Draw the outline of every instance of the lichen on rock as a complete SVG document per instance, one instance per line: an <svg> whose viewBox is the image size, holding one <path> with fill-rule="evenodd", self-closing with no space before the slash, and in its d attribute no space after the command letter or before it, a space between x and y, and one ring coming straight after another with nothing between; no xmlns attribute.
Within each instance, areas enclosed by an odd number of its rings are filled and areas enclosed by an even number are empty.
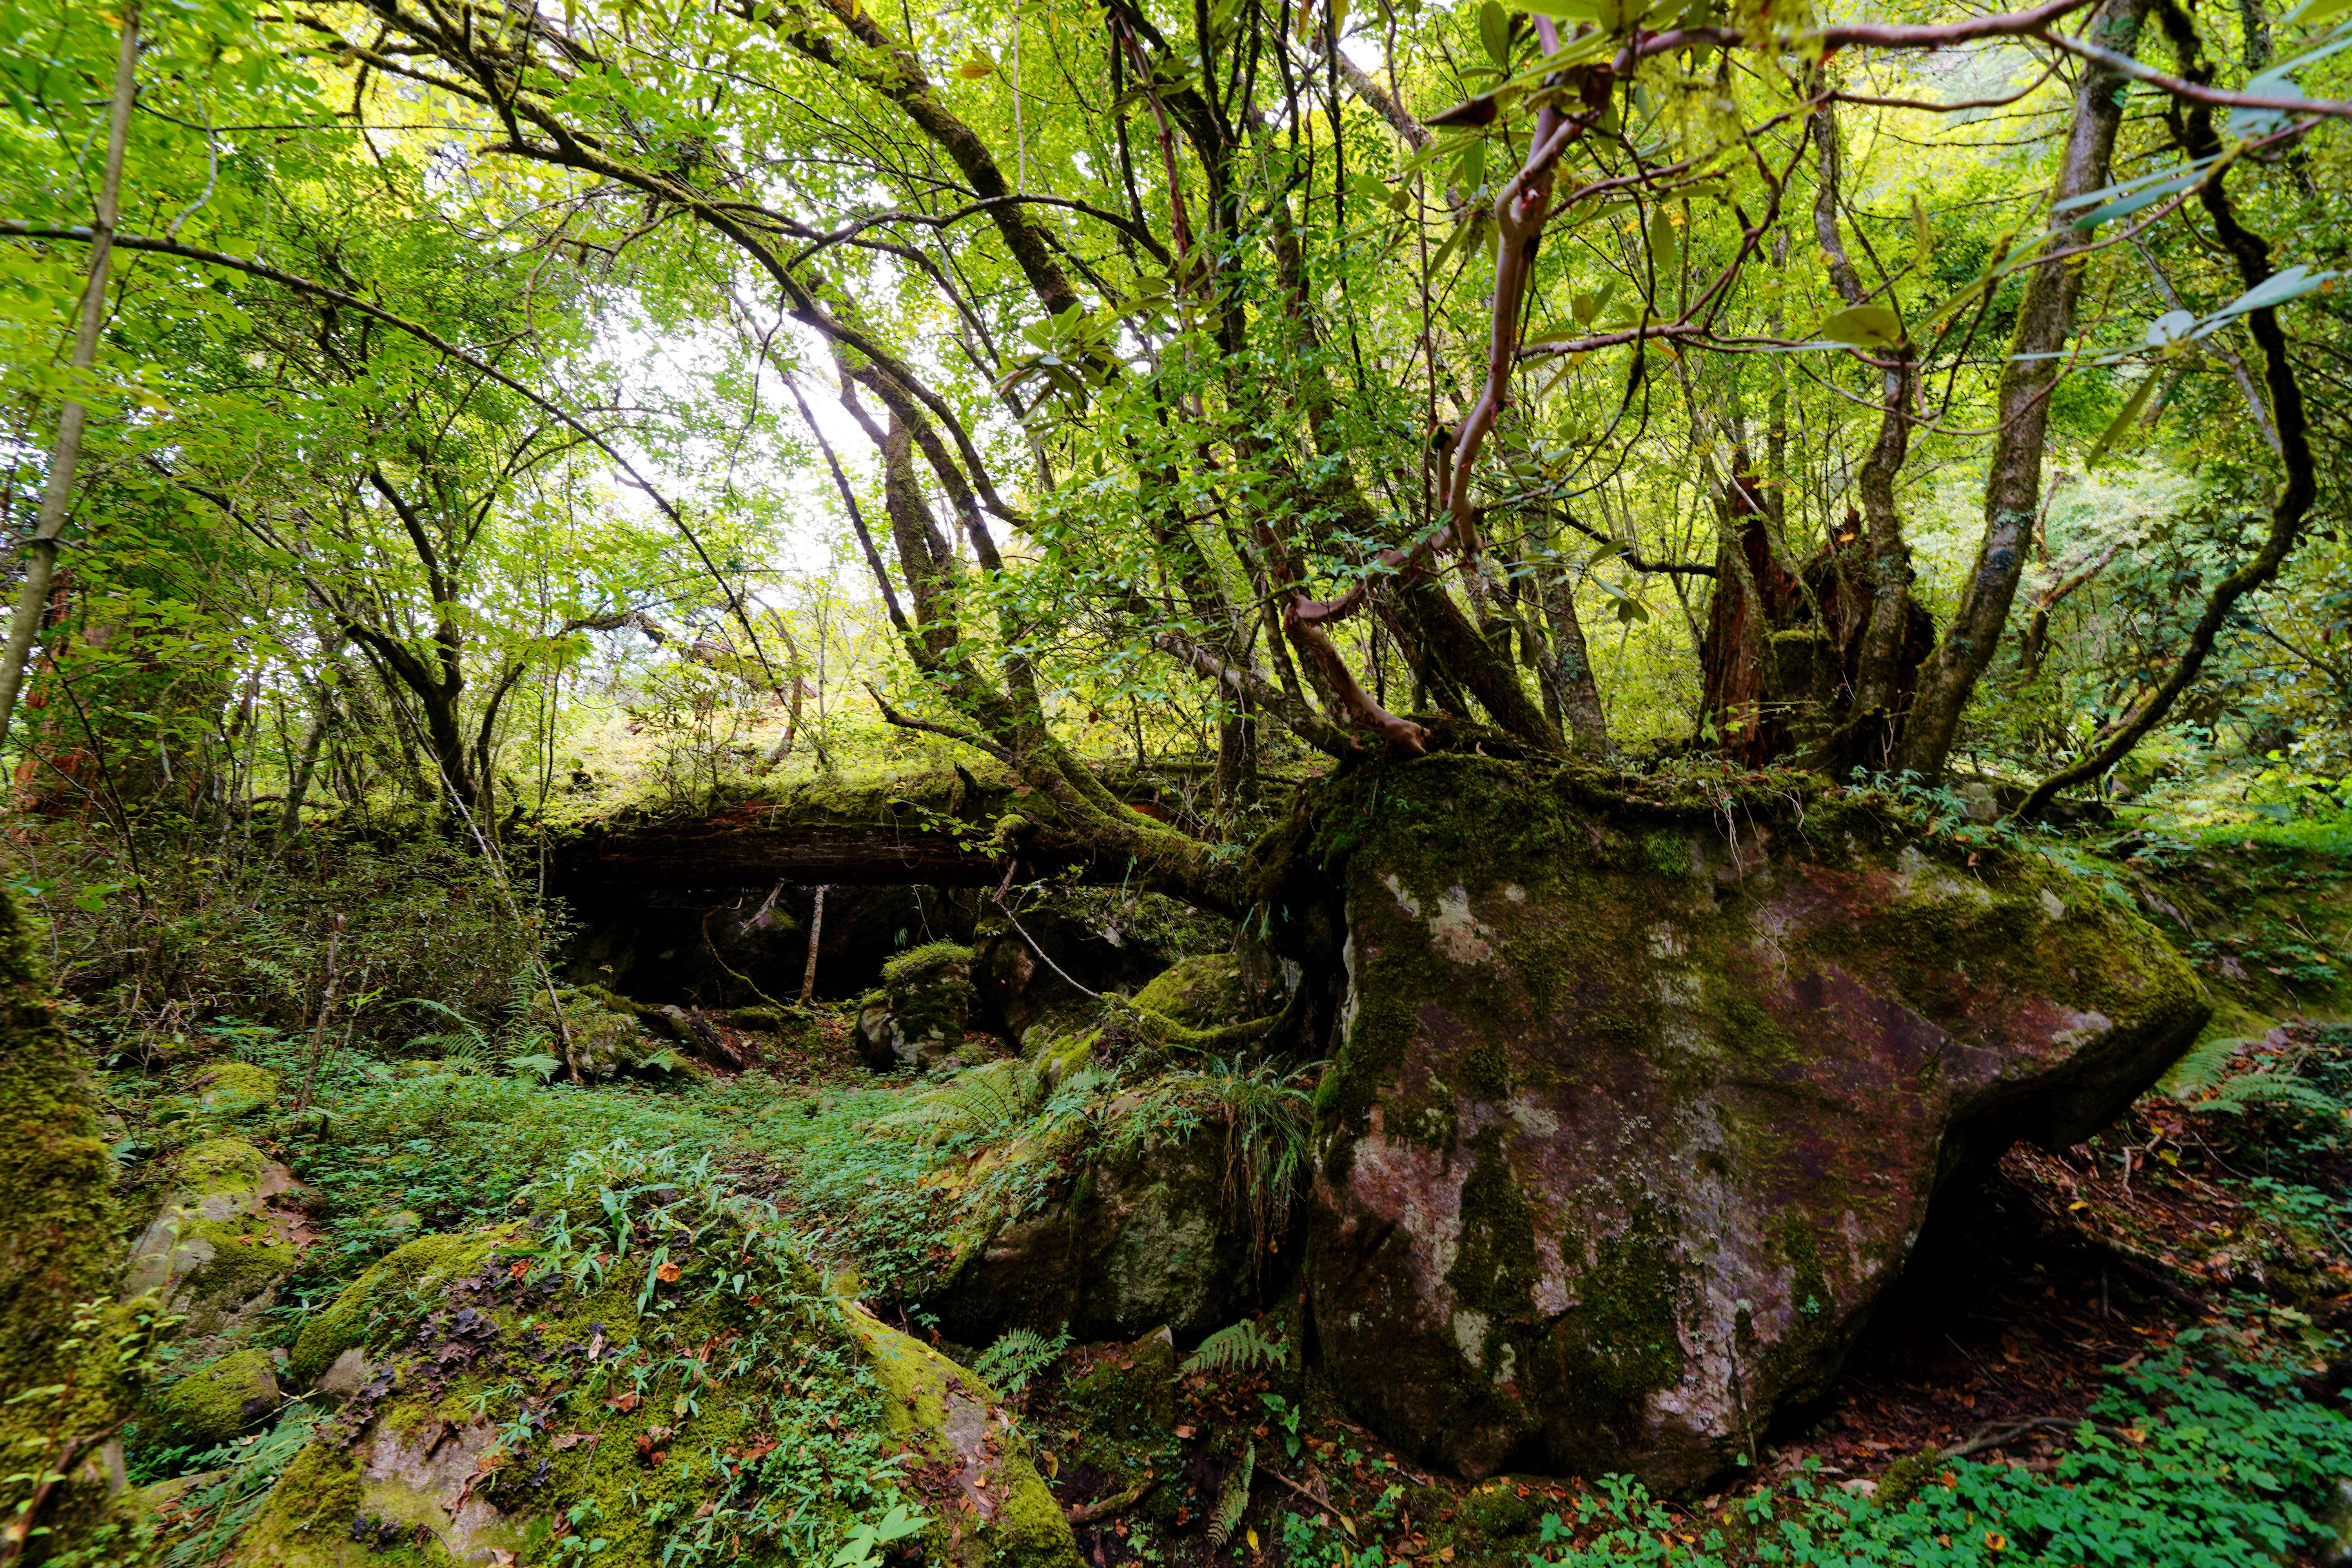
<svg viewBox="0 0 2352 1568"><path fill-rule="evenodd" d="M1336 1064L1318 1095L1320 1170L1307 1267L1319 1337L1332 1377L1368 1423L1411 1451L1474 1477L1535 1458L1557 1470L1629 1470L1668 1488L1696 1485L1728 1464L1780 1405L1822 1391L1880 1289L1899 1271L1937 1187L2022 1137L2063 1146L2100 1127L2179 1055L2204 1019L2207 1004L2182 962L2138 919L2038 857L2018 854L1999 867L1949 864L1902 829L1803 779L1738 803L1628 799L1580 773L1449 755L1387 767L1339 784L1322 852L1345 889L1349 984Z"/></svg>

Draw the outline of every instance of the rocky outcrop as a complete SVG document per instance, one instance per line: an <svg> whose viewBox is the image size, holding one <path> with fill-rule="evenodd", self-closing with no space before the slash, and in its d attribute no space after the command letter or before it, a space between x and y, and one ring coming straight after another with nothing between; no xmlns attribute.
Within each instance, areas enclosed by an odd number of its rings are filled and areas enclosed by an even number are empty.
<svg viewBox="0 0 2352 1568"><path fill-rule="evenodd" d="M126 1296L153 1290L187 1321L183 1333L207 1353L223 1353L276 1298L275 1291L314 1234L299 1214L275 1202L297 1187L289 1171L242 1139L216 1138L194 1144L178 1157L177 1184L173 1196L136 1240L123 1286Z"/></svg>
<svg viewBox="0 0 2352 1568"><path fill-rule="evenodd" d="M247 1347L200 1365L160 1389L152 1396L159 1434L168 1443L200 1448L215 1447L275 1413L282 1403L268 1351Z"/></svg>
<svg viewBox="0 0 2352 1568"><path fill-rule="evenodd" d="M857 1560L844 1544L893 1514L917 1531L896 1545L909 1560L973 1568L1079 1568L1070 1531L1002 1402L961 1369L843 1299L799 1253L773 1212L733 1196L710 1178L650 1159L535 1191L538 1222L420 1238L383 1259L305 1326L289 1361L293 1376L341 1399L340 1408L280 1476L229 1561L303 1568L371 1561L370 1547L415 1549L435 1561L489 1563L575 1552L614 1568L646 1568L705 1553L820 1562ZM625 1194L636 1247L614 1260L599 1194Z"/></svg>
<svg viewBox="0 0 2352 1568"><path fill-rule="evenodd" d="M941 942L903 952L885 964L883 992L861 1008L856 1024L860 1053L876 1071L899 1069L925 1070L947 1060L961 1046L973 999L971 949Z"/></svg>
<svg viewBox="0 0 2352 1568"><path fill-rule="evenodd" d="M1103 1149L1036 1211L999 1225L973 1244L943 1287L925 1294L924 1303L961 1341L984 1344L1009 1327L1027 1327L1050 1335L1065 1328L1080 1339L1127 1338L1163 1325L1186 1337L1197 1336L1233 1321L1252 1300L1257 1245L1247 1215L1228 1192L1223 1142L1212 1128L1141 1145ZM1031 1151L1018 1142L982 1159L1013 1162L1049 1151Z"/></svg>
<svg viewBox="0 0 2352 1568"><path fill-rule="evenodd" d="M1751 1445L1779 1406L1822 1392L1881 1289L1900 1270L1937 1186L2020 1138L2068 1145L2103 1124L2179 1056L2207 1016L2201 990L2176 954L2134 916L2034 855L1935 851L1808 784L1725 785L1709 801L1648 803L1604 795L1580 775L1454 755L1389 768L1334 791L1320 851L1345 903L1348 985L1335 1066L1318 1092L1318 1176L1307 1267L1318 1339L1333 1382L1370 1426L1426 1460L1476 1477L1512 1464L1590 1473L1627 1469L1666 1488L1697 1485Z"/></svg>

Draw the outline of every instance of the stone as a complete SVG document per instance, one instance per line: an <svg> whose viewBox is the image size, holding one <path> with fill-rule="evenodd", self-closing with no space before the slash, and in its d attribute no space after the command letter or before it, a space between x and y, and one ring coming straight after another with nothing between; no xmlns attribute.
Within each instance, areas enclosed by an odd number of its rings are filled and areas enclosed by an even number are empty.
<svg viewBox="0 0 2352 1568"><path fill-rule="evenodd" d="M946 1062L961 1046L973 999L971 971L971 949L942 942L900 953L884 965L884 990L860 1009L855 1029L861 1054L877 1072L902 1068L923 1071Z"/></svg>
<svg viewBox="0 0 2352 1568"><path fill-rule="evenodd" d="M122 1289L127 1297L152 1289L188 1321L184 1331L202 1351L225 1352L275 1300L278 1284L294 1268L299 1252L315 1236L301 1215L273 1202L298 1186L289 1169L243 1140L222 1138L195 1143L179 1156L176 1190L134 1243Z"/></svg>
<svg viewBox="0 0 2352 1568"><path fill-rule="evenodd" d="M1205 1124L1183 1139L1166 1139L1136 1148L1107 1148L1040 1208L971 1238L941 1287L925 1293L924 1303L962 1342L987 1343L1008 1327L1026 1327L1051 1335L1065 1329L1080 1339L1130 1338L1161 1324L1190 1339L1233 1322L1252 1300L1257 1247L1247 1215L1228 1200L1223 1139ZM1059 1148L1031 1149L1020 1139L982 1159L1059 1161Z"/></svg>
<svg viewBox="0 0 2352 1568"><path fill-rule="evenodd" d="M1260 994L1245 978L1243 960L1235 954L1219 953L1182 958L1149 982L1133 998L1135 1005L1198 1030L1241 1023L1273 1010L1279 1001Z"/></svg>
<svg viewBox="0 0 2352 1568"><path fill-rule="evenodd" d="M1581 773L1456 755L1431 757L1344 783L1326 812L1349 837L1324 849L1344 904L1347 983L1334 1064L1318 1090L1318 1163L1305 1268L1326 1372L1358 1417L1410 1455L1471 1478L1531 1465L1556 1472L1631 1472L1654 1487L1687 1491L1729 1466L1784 1405L1821 1394L1881 1290L1901 1270L1936 1192L2023 1138L2063 1148L2104 1125L2182 1053L2209 1014L2200 985L2157 933L2092 885L2027 852L1970 854L1911 842L1874 806L1793 775L1700 799L1630 800Z"/></svg>
<svg viewBox="0 0 2352 1568"><path fill-rule="evenodd" d="M225 1123L274 1105L281 1088L275 1074L247 1062L228 1061L209 1068L197 1080L199 1109L215 1123Z"/></svg>
<svg viewBox="0 0 2352 1568"><path fill-rule="evenodd" d="M705 1519L724 1506L753 1557L833 1562L855 1523L879 1520L895 1500L927 1521L897 1550L907 1560L971 1568L1081 1568L1074 1540L1010 1411L981 1383L929 1347L878 1321L800 1253L774 1216L709 1184L661 1185L611 1173L573 1193L550 1186L536 1196L576 1205L583 1226L602 1187L630 1191L641 1223L672 1215L666 1269L531 1273L548 1233L519 1222L422 1238L381 1259L306 1326L290 1361L297 1378L356 1381L344 1404L284 1469L227 1561L237 1568L359 1568L380 1548L415 1550L418 1561L496 1563L542 1555L551 1530L600 1542L592 1559L608 1568L652 1568L675 1560ZM663 1375L681 1344L726 1345L740 1363L685 1385ZM554 1366L567 1374L553 1393L531 1394Z"/></svg>
<svg viewBox="0 0 2352 1568"><path fill-rule="evenodd" d="M361 1348L352 1346L341 1351L312 1384L312 1391L330 1404L339 1405L358 1395L376 1374L378 1368Z"/></svg>
<svg viewBox="0 0 2352 1568"><path fill-rule="evenodd" d="M159 1434L169 1443L193 1447L212 1447L251 1427L277 1411L282 1401L268 1352L249 1347L205 1363L161 1389L153 1398L153 1413Z"/></svg>
<svg viewBox="0 0 2352 1568"><path fill-rule="evenodd" d="M1049 904L1024 910L1017 916L1018 929L1003 916L983 923L973 941L972 972L976 1000L975 1021L1018 1048L1025 1049L1034 1028L1069 1034L1095 1022L1101 1008L1099 994L1131 994L1168 967L1173 955L1168 943L1126 929L1083 907L1066 908Z"/></svg>

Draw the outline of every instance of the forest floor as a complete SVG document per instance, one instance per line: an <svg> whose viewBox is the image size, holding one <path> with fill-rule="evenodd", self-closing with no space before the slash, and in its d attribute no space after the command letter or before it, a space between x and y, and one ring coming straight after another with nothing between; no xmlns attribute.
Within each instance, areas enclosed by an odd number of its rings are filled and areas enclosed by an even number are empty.
<svg viewBox="0 0 2352 1568"><path fill-rule="evenodd" d="M1991 1173L1940 1200L1909 1264L1820 1402L1783 1416L1711 1496L1654 1499L1622 1479L1506 1475L1471 1483L1423 1472L1357 1425L1308 1364L1311 1333L1296 1291L1271 1289L1239 1356L1203 1365L1160 1334L1129 1343L1040 1343L1025 1378L1003 1379L1003 1347L944 1342L893 1283L929 1278L951 1256L955 1170L981 1147L945 1152L889 1130L889 1120L954 1081L875 1076L854 1047L850 1010L712 1020L748 1071L636 1069L589 1088L456 1062L454 1036L412 1041L406 1056L346 1052L327 1063L314 1111L207 1110L208 1084L232 1057L297 1082L310 1036L220 1021L117 1051L103 1083L130 1194L166 1183L190 1141L222 1130L250 1140L301 1183L280 1205L315 1240L249 1333L274 1356L372 1263L418 1235L462 1231L508 1215L531 1181L621 1139L709 1163L736 1192L772 1202L834 1280L886 1322L922 1334L1006 1392L1087 1563L1349 1568L1430 1561L1466 1568L1620 1564L2054 1565L2334 1563L2350 1510L2335 1500L2352 1466L2352 1422L2339 1412L2352 1370L2352 1026L2331 1022L2352 856L2306 846L2148 839L2109 863L2217 988L2223 1016L2173 1078L2087 1143L2064 1151L2013 1148ZM131 1434L131 1471L162 1510L153 1563L189 1568L220 1559L320 1415L289 1407L277 1426L205 1447Z"/></svg>

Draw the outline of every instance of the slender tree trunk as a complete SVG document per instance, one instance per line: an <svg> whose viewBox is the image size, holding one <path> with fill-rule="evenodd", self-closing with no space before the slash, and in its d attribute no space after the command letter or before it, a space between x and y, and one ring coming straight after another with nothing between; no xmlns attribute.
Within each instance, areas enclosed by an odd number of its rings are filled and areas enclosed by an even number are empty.
<svg viewBox="0 0 2352 1568"><path fill-rule="evenodd" d="M2062 791L2100 778L2120 763L2163 720L2200 672L2240 601L2270 583L2302 538L2305 519L2318 494L2306 407L2286 337L2273 307L2249 311L2246 327L2263 354L2264 378L2283 472L2263 542L2253 555L2216 586L2173 668L2123 721L2076 763L2041 781L2015 814L2031 821ZM2219 241L2236 264L2241 282L2249 291L2273 277L2270 243L2240 222L2223 180L2219 174L2197 193ZM2214 156L2222 150L2208 110L2200 106L2176 125L2184 150L2192 157ZM2210 68L2199 66L2193 26L2183 13L2168 17L2184 77L2210 80Z"/></svg>
<svg viewBox="0 0 2352 1568"><path fill-rule="evenodd" d="M1906 342L1885 352L1889 366L1882 371L1882 410L1878 432L1855 478L1867 534L1866 566L1870 611L1863 631L1851 702L1832 755L1839 760L1883 766L1889 741L1902 716L1896 711L1903 673L1898 665L1911 611L1912 555L1895 507L1895 484L1906 456L1917 379L1915 351ZM1819 148L1819 179L1814 214L1815 228L1835 289L1848 307L1865 303L1867 293L1844 248L1838 216L1843 158L1832 106L1824 106L1813 123Z"/></svg>
<svg viewBox="0 0 2352 1568"><path fill-rule="evenodd" d="M79 399L68 398L63 406L35 531L27 545L27 560L5 651L0 653L0 735L4 737L17 700L48 594L83 437L88 410ZM107 290L138 56L139 0L131 0L123 9L104 167L94 217L84 292L80 302L72 366L82 372L93 367Z"/></svg>
<svg viewBox="0 0 2352 1568"><path fill-rule="evenodd" d="M1613 756L1605 711L1591 667L1587 643L1577 614L1570 574L1565 570L1539 574L1541 603L1549 639L1542 671L1548 705L1556 707L1575 754L1603 761Z"/></svg>
<svg viewBox="0 0 2352 1568"><path fill-rule="evenodd" d="M279 841L281 845L290 844L300 831L300 813L320 754L331 719L322 693L321 708L310 725L297 763L289 779L280 820Z"/></svg>
<svg viewBox="0 0 2352 1568"><path fill-rule="evenodd" d="M805 1006L812 1001L816 975L825 900L827 888L822 884L814 889L813 910L804 973L799 995L799 1002Z"/></svg>
<svg viewBox="0 0 2352 1568"><path fill-rule="evenodd" d="M2050 395L2061 369L2057 356L2073 333L2084 256L2095 237L2074 228L2066 213L2053 210L2040 260L2028 276L2011 353L1997 393L1997 432L1985 493L1985 527L1977 558L1940 644L1922 668L1919 685L1892 760L1896 769L1939 778L1977 681L1994 657L2018 587L2040 502ZM2052 194L2053 205L2107 185L2112 153L2123 113L2126 79L2097 66L2085 68L2076 91L2072 127ZM2149 0L2104 0L2092 23L2092 36L2118 51L2133 52Z"/></svg>

